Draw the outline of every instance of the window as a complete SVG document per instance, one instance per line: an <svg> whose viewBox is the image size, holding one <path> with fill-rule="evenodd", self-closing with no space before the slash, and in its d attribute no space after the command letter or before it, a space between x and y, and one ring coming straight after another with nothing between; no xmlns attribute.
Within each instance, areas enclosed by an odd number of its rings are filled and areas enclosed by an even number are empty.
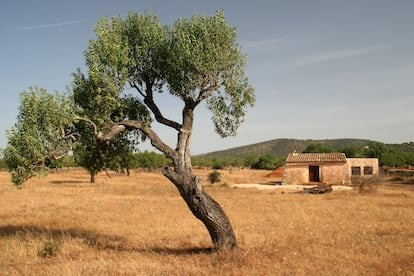
<svg viewBox="0 0 414 276"><path fill-rule="evenodd" d="M361 167L353 166L352 165L351 171L352 175L361 175Z"/></svg>
<svg viewBox="0 0 414 276"><path fill-rule="evenodd" d="M364 175L373 175L373 167L371 166L365 166L364 169Z"/></svg>

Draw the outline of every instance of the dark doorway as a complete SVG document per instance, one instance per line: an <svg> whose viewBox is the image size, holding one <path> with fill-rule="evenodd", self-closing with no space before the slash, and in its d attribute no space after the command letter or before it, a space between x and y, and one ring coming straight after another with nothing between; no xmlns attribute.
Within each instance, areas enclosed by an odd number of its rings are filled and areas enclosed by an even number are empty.
<svg viewBox="0 0 414 276"><path fill-rule="evenodd" d="M319 170L319 166L309 166L309 182L320 182Z"/></svg>

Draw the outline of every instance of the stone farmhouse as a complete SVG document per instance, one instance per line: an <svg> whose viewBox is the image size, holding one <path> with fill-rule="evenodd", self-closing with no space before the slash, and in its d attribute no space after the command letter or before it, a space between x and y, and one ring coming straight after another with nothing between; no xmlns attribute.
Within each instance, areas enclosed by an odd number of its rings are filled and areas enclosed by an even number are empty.
<svg viewBox="0 0 414 276"><path fill-rule="evenodd" d="M378 176L379 172L378 158L346 158L345 153L292 153L288 155L284 168L282 184L304 184L323 183L341 185L351 185L353 180Z"/></svg>

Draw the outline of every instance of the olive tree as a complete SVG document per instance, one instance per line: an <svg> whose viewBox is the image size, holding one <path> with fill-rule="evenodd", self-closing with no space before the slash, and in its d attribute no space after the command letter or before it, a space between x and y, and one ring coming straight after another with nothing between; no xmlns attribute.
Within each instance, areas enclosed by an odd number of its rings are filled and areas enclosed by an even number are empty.
<svg viewBox="0 0 414 276"><path fill-rule="evenodd" d="M77 138L70 128L74 119L74 111L71 98L66 95L48 93L45 89L40 89L36 87L31 87L28 91L21 92L21 99L17 121L8 133L8 145L4 152L4 158L11 172L12 182L18 187L28 179L34 175L44 173L48 163L62 158L66 156L67 152L73 149L73 145Z"/></svg>
<svg viewBox="0 0 414 276"><path fill-rule="evenodd" d="M162 26L155 15L150 13L140 14L130 12L127 17L102 18L95 26L96 37L91 40L85 54L87 73L74 73L73 91L75 104L82 116L77 120L89 124L91 133L99 143L109 144L126 133L132 140L144 137L150 140L151 144L170 159L172 165L163 169L163 175L173 183L191 211L207 228L215 248L237 248L237 241L229 219L219 203L204 191L200 178L195 175L192 168L190 147L196 108L205 105L211 112L215 130L222 137L235 135L238 128L243 121L248 107L253 105L255 101L254 91L245 75L246 59L236 41L236 30L226 22L223 11L219 11L213 16L196 15L190 18L180 18L172 24ZM181 101L183 105L177 105L178 119L170 118L163 113L159 95L164 92ZM175 145L168 145L156 132L152 126L156 123L162 125L176 132L177 138Z"/></svg>
<svg viewBox="0 0 414 276"><path fill-rule="evenodd" d="M118 17L101 19L95 27L96 38L91 40L85 55L89 77L100 79L112 92L117 91L120 96L126 87L132 88L157 123L161 124L177 132L177 140L174 148L166 144L153 129L151 124L138 120L132 120L128 118L113 125L110 131L104 132L95 131L96 138L101 141L109 141L124 131L139 130L150 140L152 145L172 160L172 167L166 167L162 173L174 184L194 215L204 223L216 248L237 248L237 242L230 221L220 205L204 191L200 180L194 173L192 168L190 147L196 108L203 102L212 113L212 119L217 133L223 137L236 134L236 130L242 122L248 106L252 106L255 100L254 91L245 75L246 59L236 41L236 30L225 21L224 12L220 11L213 16L194 15L191 19L181 18L171 25L161 26L155 14L144 14L130 13L125 19ZM165 90L172 96L182 101L183 105L180 109L180 120L175 120L164 115L157 101L157 96Z"/></svg>

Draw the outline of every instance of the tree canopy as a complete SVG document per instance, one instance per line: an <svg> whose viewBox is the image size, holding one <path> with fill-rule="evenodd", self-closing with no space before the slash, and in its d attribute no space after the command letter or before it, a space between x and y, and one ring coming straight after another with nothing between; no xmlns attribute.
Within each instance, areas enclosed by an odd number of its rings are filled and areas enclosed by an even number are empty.
<svg viewBox="0 0 414 276"><path fill-rule="evenodd" d="M161 93L165 91L187 103L191 103L188 107L195 108L202 100L207 100L207 106L212 112L212 117L217 133L223 136L234 135L246 112L246 107L253 104L255 100L253 88L249 84L244 72L246 64L246 57L241 53L240 48L236 42L236 31L226 23L223 12L219 11L215 16L206 17L201 15L195 15L191 19L181 18L171 25L161 26L155 14L147 13L142 15L135 13L130 13L125 20L120 17L111 18L102 18L95 27L96 39L91 40L88 50L85 55L89 79L102 84L110 91L104 95L111 98L112 105L119 104L119 95L123 93L125 86L133 88L138 92L138 96L132 98L138 103L142 99L149 110L160 123L179 130L180 124L164 117L155 101L155 93Z"/></svg>

